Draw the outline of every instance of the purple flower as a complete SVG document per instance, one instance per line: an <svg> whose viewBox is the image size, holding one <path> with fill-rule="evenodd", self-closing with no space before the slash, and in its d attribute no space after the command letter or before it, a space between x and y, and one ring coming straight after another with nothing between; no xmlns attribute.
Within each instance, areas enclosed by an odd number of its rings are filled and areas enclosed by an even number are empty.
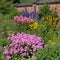
<svg viewBox="0 0 60 60"><path fill-rule="evenodd" d="M25 52L21 54L21 56L26 57L27 55L27 53Z"/></svg>
<svg viewBox="0 0 60 60"><path fill-rule="evenodd" d="M7 56L8 54L9 56L9 51L6 45L4 48L5 49L3 53L3 54Z"/></svg>
<svg viewBox="0 0 60 60"><path fill-rule="evenodd" d="M8 56L6 56L6 60L11 60L11 58L8 54Z"/></svg>
<svg viewBox="0 0 60 60"><path fill-rule="evenodd" d="M34 21L34 19L29 18L21 16L16 16L14 17L14 21L16 21L18 23L23 23L21 24L28 23L33 23Z"/></svg>
<svg viewBox="0 0 60 60"><path fill-rule="evenodd" d="M26 57L31 56L32 58L33 53L39 50L40 49L44 48L44 42L42 38L35 35L27 34L23 32L21 33L19 33L15 35L13 34L9 39L11 40L11 44L8 46L10 47L6 46L3 48L5 49L3 53L5 55L6 55L6 59L9 59L7 57L9 57L10 55L10 58L13 54L16 55L20 54L22 57Z"/></svg>

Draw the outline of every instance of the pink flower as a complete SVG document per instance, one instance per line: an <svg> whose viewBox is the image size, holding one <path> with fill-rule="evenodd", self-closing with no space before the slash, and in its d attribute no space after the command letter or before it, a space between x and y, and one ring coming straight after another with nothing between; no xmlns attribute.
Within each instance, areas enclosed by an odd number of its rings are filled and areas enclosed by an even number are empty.
<svg viewBox="0 0 60 60"><path fill-rule="evenodd" d="M10 54L13 54L14 52L14 50L12 49L10 49Z"/></svg>
<svg viewBox="0 0 60 60"><path fill-rule="evenodd" d="M8 46L4 46L4 50L5 49L3 53L3 54L7 56L8 54L9 56L9 51L7 47Z"/></svg>
<svg viewBox="0 0 60 60"><path fill-rule="evenodd" d="M6 56L6 60L11 60L11 58L8 54L8 56Z"/></svg>
<svg viewBox="0 0 60 60"><path fill-rule="evenodd" d="M26 57L27 56L27 52L26 54L25 52L21 54L21 56Z"/></svg>
<svg viewBox="0 0 60 60"><path fill-rule="evenodd" d="M28 23L33 23L35 21L33 19L21 16L15 16L14 18L14 22L15 21L18 23L23 23L21 24Z"/></svg>
<svg viewBox="0 0 60 60"><path fill-rule="evenodd" d="M6 55L6 60L9 60L11 55L12 56L14 54L14 55L17 55L20 54L22 57L28 57L28 56L31 56L31 58L34 52L36 52L37 50L44 48L44 42L42 38L35 35L27 34L23 32L22 33L19 33L15 35L14 34L10 37L11 43L8 48L8 46L4 46L4 52L3 53L4 55ZM20 19L22 19L22 17ZM9 49L8 49L9 48Z"/></svg>
<svg viewBox="0 0 60 60"><path fill-rule="evenodd" d="M15 48L14 50L14 54L18 54L18 52Z"/></svg>

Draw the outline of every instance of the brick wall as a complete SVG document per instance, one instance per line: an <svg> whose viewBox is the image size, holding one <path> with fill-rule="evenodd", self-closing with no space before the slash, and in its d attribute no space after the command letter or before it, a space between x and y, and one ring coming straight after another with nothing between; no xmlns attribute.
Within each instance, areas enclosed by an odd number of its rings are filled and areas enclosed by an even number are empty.
<svg viewBox="0 0 60 60"><path fill-rule="evenodd" d="M55 9L55 7L58 14L60 20L60 4L50 4L49 7L50 5L50 9ZM31 6L26 6L29 12L32 12L34 10L34 6L36 6L36 11L38 12L39 11L39 7L43 5L40 5L36 4L38 5L34 4ZM24 6L20 6L22 7L16 7L18 11L20 11L24 10Z"/></svg>
<svg viewBox="0 0 60 60"><path fill-rule="evenodd" d="M50 9L55 9L56 7L56 11L58 14L60 20L60 4L50 4Z"/></svg>

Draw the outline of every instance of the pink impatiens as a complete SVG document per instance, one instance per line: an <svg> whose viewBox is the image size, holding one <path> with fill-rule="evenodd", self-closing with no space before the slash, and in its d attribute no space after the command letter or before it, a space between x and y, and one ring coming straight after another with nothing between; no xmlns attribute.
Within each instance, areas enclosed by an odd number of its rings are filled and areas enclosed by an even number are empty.
<svg viewBox="0 0 60 60"><path fill-rule="evenodd" d="M10 58L13 54L18 54L23 57L28 57L28 56L32 57L33 56L33 52L35 52L39 50L40 49L44 48L44 42L42 38L35 35L28 34L21 32L23 33L19 33L16 35L13 34L10 38L9 36L9 40L11 40L12 41L9 47L9 50L6 45L4 52L3 53L5 56L6 54L6 60L7 60L7 57L9 57L9 59L8 60L11 60L13 58Z"/></svg>
<svg viewBox="0 0 60 60"><path fill-rule="evenodd" d="M26 23L33 23L34 21L34 19L29 18L21 16L16 16L14 17L14 21L16 21L18 23L23 23L21 24Z"/></svg>

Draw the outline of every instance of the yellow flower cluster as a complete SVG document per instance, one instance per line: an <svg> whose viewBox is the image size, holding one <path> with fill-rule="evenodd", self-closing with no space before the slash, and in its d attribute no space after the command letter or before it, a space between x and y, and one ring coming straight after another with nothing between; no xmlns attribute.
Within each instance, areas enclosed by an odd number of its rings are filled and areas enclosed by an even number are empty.
<svg viewBox="0 0 60 60"><path fill-rule="evenodd" d="M56 21L59 19L56 17L52 17L51 15L47 15L49 16L46 16L46 18L49 23L49 24L54 25L56 25Z"/></svg>
<svg viewBox="0 0 60 60"><path fill-rule="evenodd" d="M49 23L52 24L53 22L52 16L50 15L49 14L46 18Z"/></svg>
<svg viewBox="0 0 60 60"><path fill-rule="evenodd" d="M33 24L29 24L29 28L32 29L37 29L39 25L38 26L38 22L34 22Z"/></svg>
<svg viewBox="0 0 60 60"><path fill-rule="evenodd" d="M47 43L51 45L54 45L56 43L53 41L49 40Z"/></svg>

